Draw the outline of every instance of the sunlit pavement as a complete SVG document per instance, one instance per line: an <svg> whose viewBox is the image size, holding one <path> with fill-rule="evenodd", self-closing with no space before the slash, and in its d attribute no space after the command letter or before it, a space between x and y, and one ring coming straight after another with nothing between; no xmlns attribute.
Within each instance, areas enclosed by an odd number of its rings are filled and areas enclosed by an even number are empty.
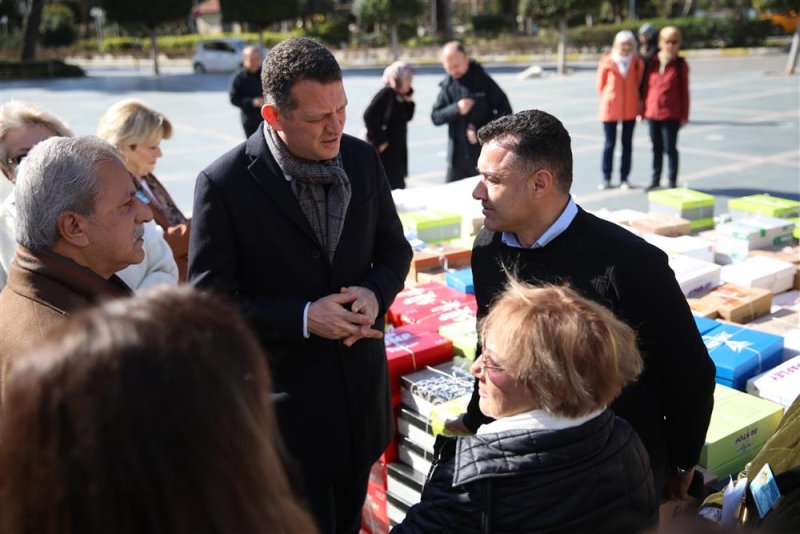
<svg viewBox="0 0 800 534"><path fill-rule="evenodd" d="M782 76L785 54L752 57L690 58L691 105L690 122L679 134L680 168L679 183L718 196L718 212L725 211L726 198L761 192L800 200L800 84L797 76ZM187 66L165 66L160 77L152 76L147 68L90 68L88 78L0 83L0 101L19 99L35 102L67 121L77 134L92 134L103 111L121 98L140 98L167 115L175 127L173 138L162 143L164 155L156 170L182 208L190 213L195 175L211 161L244 139L236 110L228 101L229 74L194 75ZM520 81L516 76L531 64L488 64L488 70L510 98L514 111L538 107L562 119L572 136L575 163L573 191L579 203L593 209L600 207L646 209L647 199L642 189L598 191L603 133L598 120L594 62L573 63L568 76L555 76L552 64L544 64L544 76ZM435 66L419 67L414 83L417 114L409 125L410 187L442 183L445 169L447 127L433 127L429 115L443 71ZM362 112L380 86L380 68L347 68L343 77L349 100L346 132L357 136L363 127ZM646 124L641 122L635 130L632 183L642 187L648 184L651 154Z"/></svg>

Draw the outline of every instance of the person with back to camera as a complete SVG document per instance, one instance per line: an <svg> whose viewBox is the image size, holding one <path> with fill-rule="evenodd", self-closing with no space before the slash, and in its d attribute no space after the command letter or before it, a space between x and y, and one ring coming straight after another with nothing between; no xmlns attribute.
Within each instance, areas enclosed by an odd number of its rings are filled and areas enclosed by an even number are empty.
<svg viewBox="0 0 800 534"><path fill-rule="evenodd" d="M262 121L261 108L264 103L261 82L261 66L262 58L259 49L254 46L247 46L242 51L242 68L234 75L229 92L229 99L232 104L240 109L240 118L246 137L250 137L258 128Z"/></svg>
<svg viewBox="0 0 800 534"><path fill-rule="evenodd" d="M124 157L126 165L133 178L141 199L151 207L156 222L163 230L165 239L172 250L179 272L179 282L185 282L187 278L188 251L191 220L185 216L165 188L153 173L158 160L162 155L160 144L163 139L169 139L172 135L172 125L164 115L136 99L126 99L113 104L103 115L98 123L97 136L117 146Z"/></svg>
<svg viewBox="0 0 800 534"><path fill-rule="evenodd" d="M378 151L392 189L405 189L405 178L408 173L407 125L414 116L415 104L412 98L412 81L414 72L410 65L397 61L387 67L384 71L382 79L384 86L372 99L363 116L367 131L368 140Z"/></svg>
<svg viewBox="0 0 800 534"><path fill-rule="evenodd" d="M600 95L599 118L603 124L605 139L602 162L603 181L600 185L600 190L610 189L617 132L617 125L621 122L621 141L622 149L620 173L620 189L625 190L629 188L628 180L631 168L633 134L637 116L640 112L640 85L642 80L644 63L635 53L635 39L632 32L624 30L617 33L614 40L612 51L601 58L597 69L596 86Z"/></svg>
<svg viewBox="0 0 800 534"><path fill-rule="evenodd" d="M643 23L638 30L639 53L645 63L650 60L650 58L658 52L658 31L651 23Z"/></svg>
<svg viewBox="0 0 800 534"><path fill-rule="evenodd" d="M13 100L0 107L0 168L9 180L14 183L19 164L26 158L28 153L37 143L54 136L72 137L72 132L60 119L32 104ZM140 263L132 264L115 274L133 290L141 290L161 284L176 285L178 281L178 268L173 258L171 249L153 221L149 221L144 224L143 246L144 258ZM16 250L16 225L17 215L15 195L13 189L0 208L0 289L5 285L5 276Z"/></svg>
<svg viewBox="0 0 800 534"><path fill-rule="evenodd" d="M292 37L273 47L263 63L264 122L258 133L208 165L197 177L189 267L191 284L231 296L240 308L267 350L277 392L284 395L276 407L281 433L302 477L302 488L320 532L358 533L371 468L389 444L393 425L383 332L385 312L403 286L413 254L403 232L378 152L366 142L343 133L348 102L339 65L331 51L311 38Z"/></svg>
<svg viewBox="0 0 800 534"><path fill-rule="evenodd" d="M478 173L476 166L480 151L476 131L492 119L512 113L511 106L506 95L497 84L478 62L470 58L463 44L457 41L452 41L445 44L441 53L441 61L447 75L440 84L440 91L433 106L431 118L434 125L448 124L448 165L446 181L450 182L473 176Z"/></svg>
<svg viewBox="0 0 800 534"><path fill-rule="evenodd" d="M33 351L20 359L8 378L0 424L0 530L6 534L43 533L76 534L139 534L314 533L314 525L292 492L281 465L284 449L274 421L269 370L258 343L234 308L218 297L187 288L161 287L132 298L111 302L74 316Z"/></svg>
<svg viewBox="0 0 800 534"><path fill-rule="evenodd" d="M476 435L440 440L438 453L423 490L421 502L411 508L393 534L446 531L462 533L529 532L638 532L655 523L657 502L647 453L634 429L607 407L623 388L641 372L642 364L633 330L619 320L609 310L566 287L548 286L537 288L512 279L479 326L484 349L469 371L478 379L481 411L496 420L480 428Z"/></svg>
<svg viewBox="0 0 800 534"><path fill-rule="evenodd" d="M644 106L643 117L649 121L649 129L653 153L651 182L647 190L660 188L664 152L668 158L668 186L672 188L676 187L679 164L679 154L677 148L678 130L689 122L689 70L687 62L678 55L681 44L681 32L675 27L669 26L662 29L659 35L659 51L646 62L643 86L643 96Z"/></svg>
<svg viewBox="0 0 800 534"><path fill-rule="evenodd" d="M491 122L478 132L483 146L479 166L482 176L472 195L483 207L484 224L473 245L472 267L479 320L487 314L492 300L504 289L507 268L512 268L519 279L535 285L568 283L583 296L608 307L618 318L635 329L645 367L637 380L625 387L611 405L616 415L628 421L639 435L648 452L658 495L664 487L665 496L685 496L701 453L713 406L715 369L664 252L617 225L598 218L579 207L570 194L573 177L573 160L570 135L558 119L541 110L526 110ZM476 388L466 414L449 425L454 430L475 432L482 425L492 420L479 410L479 396Z"/></svg>

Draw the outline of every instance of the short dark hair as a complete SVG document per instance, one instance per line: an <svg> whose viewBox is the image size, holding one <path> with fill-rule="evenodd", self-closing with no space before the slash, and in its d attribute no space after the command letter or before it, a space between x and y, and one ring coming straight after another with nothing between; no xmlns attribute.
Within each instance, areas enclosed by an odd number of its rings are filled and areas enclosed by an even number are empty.
<svg viewBox="0 0 800 534"><path fill-rule="evenodd" d="M128 299L114 300L66 320L39 348L14 362L5 384L0 430L0 531L12 534L25 532L116 533L305 532L315 528L293 493L282 468L284 457L271 401L271 382L265 356L255 337L235 309L217 296L186 288L158 288Z"/></svg>
<svg viewBox="0 0 800 534"><path fill-rule="evenodd" d="M544 167L554 174L558 189L564 193L568 193L572 184L573 162L571 147L571 138L562 123L555 117L543 111L537 110L526 110L498 118L480 128L478 132L479 141L483 144L493 140L513 152L522 160L530 166Z"/></svg>
<svg viewBox="0 0 800 534"><path fill-rule="evenodd" d="M332 53L325 47L313 39L305 37L292 37L281 42L270 50L262 65L262 87L266 99L280 110L285 112L290 111L296 107L296 103L292 98L291 89L298 81L309 80L325 84L342 80L341 68Z"/></svg>

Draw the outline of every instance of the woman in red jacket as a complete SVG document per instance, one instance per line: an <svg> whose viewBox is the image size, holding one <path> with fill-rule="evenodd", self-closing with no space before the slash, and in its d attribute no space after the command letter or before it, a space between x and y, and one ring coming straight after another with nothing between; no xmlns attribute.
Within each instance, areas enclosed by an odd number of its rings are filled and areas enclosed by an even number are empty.
<svg viewBox="0 0 800 534"><path fill-rule="evenodd" d="M622 156L620 178L620 189L628 189L628 177L631 167L632 138L636 118L640 111L640 98L639 89L643 74L644 62L635 54L635 38L632 32L626 30L616 33L612 51L601 58L597 72L597 90L600 95L599 118L604 127L605 139L602 162L603 181L599 189L609 189L610 185L617 132L617 123L622 122L621 142L622 146Z"/></svg>
<svg viewBox="0 0 800 534"><path fill-rule="evenodd" d="M644 95L644 118L649 119L650 133L653 150L653 170L649 190L660 187L663 159L663 153L666 152L669 160L669 188L676 187L679 158L677 148L677 137L679 128L688 122L689 112L689 70L686 61L677 55L682 41L679 29L670 26L662 29L659 35L660 51L649 60L645 68Z"/></svg>

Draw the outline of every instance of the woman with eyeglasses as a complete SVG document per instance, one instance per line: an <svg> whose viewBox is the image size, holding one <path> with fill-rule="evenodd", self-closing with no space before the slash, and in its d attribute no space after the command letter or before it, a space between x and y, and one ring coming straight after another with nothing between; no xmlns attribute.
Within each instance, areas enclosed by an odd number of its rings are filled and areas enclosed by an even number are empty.
<svg viewBox="0 0 800 534"><path fill-rule="evenodd" d="M689 121L689 70L686 61L678 55L681 44L681 34L679 29L671 25L662 29L659 34L659 51L647 61L642 85L644 106L643 117L649 120L649 128L653 154L651 182L647 189L649 191L660 187L663 164L663 154L667 153L668 163L668 183L670 188L676 187L679 163L677 144L678 130Z"/></svg>
<svg viewBox="0 0 800 534"><path fill-rule="evenodd" d="M478 434L440 440L436 458L419 502L392 533L427 532L638 532L652 525L656 519L657 503L648 456L637 434L628 423L615 417L608 406L626 384L634 380L643 369L633 330L613 316L612 312L564 287L535 287L512 280L480 325L482 353L469 370L479 380L480 410L496 420L479 428Z"/></svg>
<svg viewBox="0 0 800 534"><path fill-rule="evenodd" d="M0 168L10 182L14 183L18 168L33 146L44 140L55 136L72 137L73 133L65 123L55 116L31 103L12 100L0 106ZM141 263L129 266L116 274L133 290L140 290L163 284L175 286L178 281L178 268L172 257L170 248L153 222L147 222L144 226L144 248L145 257ZM13 190L0 207L0 289L5 287L8 270L16 250L16 206Z"/></svg>
<svg viewBox="0 0 800 534"><path fill-rule="evenodd" d="M179 282L186 282L188 266L188 251L191 220L186 217L163 185L153 173L158 159L162 157L160 145L162 140L171 138L172 126L169 120L161 113L151 108L143 102L135 99L126 99L113 104L100 119L97 131L97 136L116 146L122 154L127 167L133 178L140 197L153 211L154 219L164 232L164 237L171 248L179 270Z"/></svg>

